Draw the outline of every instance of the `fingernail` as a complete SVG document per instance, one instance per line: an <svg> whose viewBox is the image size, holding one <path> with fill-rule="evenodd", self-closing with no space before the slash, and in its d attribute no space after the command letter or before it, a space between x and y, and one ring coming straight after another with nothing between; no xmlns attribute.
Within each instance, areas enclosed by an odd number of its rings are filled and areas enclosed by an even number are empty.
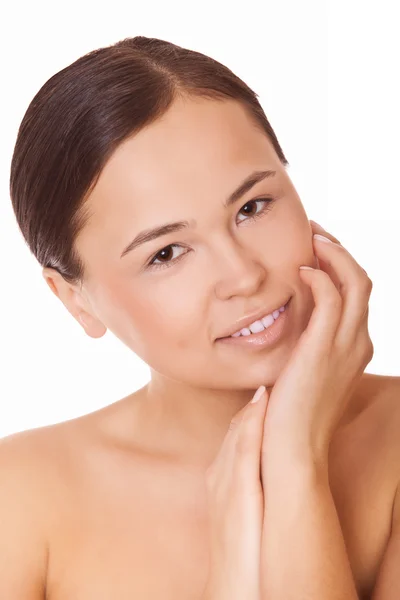
<svg viewBox="0 0 400 600"><path fill-rule="evenodd" d="M313 267L305 266L300 266L299 269L310 270L316 270L312 268Z"/></svg>
<svg viewBox="0 0 400 600"><path fill-rule="evenodd" d="M251 401L251 403L254 403L258 401L262 396L266 389L264 385L262 386L260 386L255 393Z"/></svg>
<svg viewBox="0 0 400 600"><path fill-rule="evenodd" d="M331 240L324 236L319 234L314 234L313 237L323 242L334 243Z"/></svg>

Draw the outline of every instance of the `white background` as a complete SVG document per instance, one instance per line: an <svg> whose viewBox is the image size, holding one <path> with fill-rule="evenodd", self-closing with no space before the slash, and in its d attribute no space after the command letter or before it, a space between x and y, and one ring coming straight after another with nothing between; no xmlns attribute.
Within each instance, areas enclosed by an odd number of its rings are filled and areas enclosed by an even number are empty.
<svg viewBox="0 0 400 600"><path fill-rule="evenodd" d="M316 220L342 242L375 282L370 302L370 332L376 352L366 371L386 375L400 375L399 259L400 253L399 163L400 159L399 77L400 37L398 33L397 2L387 0L378 2L331 0L219 2L215 1L121 2L117 0L103 4L83 0L79 2L9 2L1 10L0 53L2 64L0 160L0 315L1 319L0 374L0 437L19 431L73 418L114 402L144 385L150 378L149 368L109 332L101 339L89 338L47 286L16 225L9 196L9 168L18 127L31 99L47 79L88 51L136 35L158 37L204 53L224 63L255 90L291 165L288 171L310 218Z"/></svg>

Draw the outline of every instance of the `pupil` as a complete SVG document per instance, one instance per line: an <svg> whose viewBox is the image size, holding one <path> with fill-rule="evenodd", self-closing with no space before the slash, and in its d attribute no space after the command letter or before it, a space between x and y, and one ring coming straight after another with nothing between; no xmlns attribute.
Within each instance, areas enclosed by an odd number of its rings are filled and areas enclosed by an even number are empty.
<svg viewBox="0 0 400 600"><path fill-rule="evenodd" d="M248 203L241 209L244 210L246 213L246 207L249 207L250 209L250 213L251 211L251 205L252 204Z"/></svg>
<svg viewBox="0 0 400 600"><path fill-rule="evenodd" d="M170 254L171 248L167 248L160 251L159 256L163 259L168 259Z"/></svg>

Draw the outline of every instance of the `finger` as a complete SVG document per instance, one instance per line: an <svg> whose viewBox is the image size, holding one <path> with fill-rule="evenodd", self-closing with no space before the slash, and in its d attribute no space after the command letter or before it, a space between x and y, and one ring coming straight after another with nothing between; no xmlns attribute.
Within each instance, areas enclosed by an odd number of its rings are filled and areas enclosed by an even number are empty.
<svg viewBox="0 0 400 600"><path fill-rule="evenodd" d="M264 386L264 390L258 401L254 404L250 403L249 409L245 414L238 432L235 449L235 464L234 469L239 481L248 481L250 486L255 483L256 492L259 488L260 480L261 451L264 427L264 423L269 396Z"/></svg>
<svg viewBox="0 0 400 600"><path fill-rule="evenodd" d="M316 267L320 268L329 274L337 289L340 291L340 283L337 278L335 271L331 268L329 264L325 263L321 257L316 257ZM318 234L322 235L326 237L333 242L340 245L340 241L338 239L328 232L320 225L314 221L310 220L311 227L313 235Z"/></svg>
<svg viewBox="0 0 400 600"><path fill-rule="evenodd" d="M312 358L309 352L314 352L318 355L329 353L333 345L341 318L342 308L342 298L328 274L319 269L304 270L300 269L301 276L306 283L310 286L314 300L315 306L306 329L300 338L299 344L299 352L302 353L300 349L304 347L304 355L308 359Z"/></svg>
<svg viewBox="0 0 400 600"><path fill-rule="evenodd" d="M372 283L365 272L348 251L342 246L335 243L330 243L324 242L314 237L314 246L318 255L324 263L334 270L336 277L339 282L339 291L342 298L342 315L341 322L338 328L337 336L342 342L347 339L349 343L353 343L357 335L369 298L372 288Z"/></svg>
<svg viewBox="0 0 400 600"><path fill-rule="evenodd" d="M313 234L319 234L323 235L335 243L340 244L342 243L335 237L327 231L319 224L313 220L309 220Z"/></svg>
<svg viewBox="0 0 400 600"><path fill-rule="evenodd" d="M208 471L211 481L217 479L221 482L227 482L231 480L235 472L236 476L245 479L248 485L251 480L256 481L253 475L257 472L259 477L259 467L251 465L257 458L257 444L258 446L258 455L261 451L261 441L266 408L267 402L265 393L256 404L250 402L237 413L230 422L229 428L221 446L218 455L210 469Z"/></svg>
<svg viewBox="0 0 400 600"><path fill-rule="evenodd" d="M209 467L206 472L206 480L211 485L217 483L221 485L231 480L233 467L235 449L238 432L244 413L247 409L249 405L245 405L232 419L229 424L228 430L218 451L217 455Z"/></svg>

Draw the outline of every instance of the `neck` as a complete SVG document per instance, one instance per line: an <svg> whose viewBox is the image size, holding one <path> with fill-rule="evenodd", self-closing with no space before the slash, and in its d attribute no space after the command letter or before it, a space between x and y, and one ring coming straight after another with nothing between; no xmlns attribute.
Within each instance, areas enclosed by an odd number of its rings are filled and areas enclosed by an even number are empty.
<svg viewBox="0 0 400 600"><path fill-rule="evenodd" d="M137 407L135 437L140 447L146 452L163 460L169 460L182 463L193 468L204 470L213 462L227 433L231 419L251 400L256 389L238 390L195 388L178 381L168 380L154 373L149 384L140 390ZM340 428L348 425L365 406L365 380L374 377L364 374L351 400L340 424Z"/></svg>
<svg viewBox="0 0 400 600"><path fill-rule="evenodd" d="M213 461L229 428L230 421L251 399L256 389L238 390L195 388L178 381L167 380L153 373L151 382L142 389L138 410L138 433L141 445L162 457L191 463L193 467L207 468Z"/></svg>

